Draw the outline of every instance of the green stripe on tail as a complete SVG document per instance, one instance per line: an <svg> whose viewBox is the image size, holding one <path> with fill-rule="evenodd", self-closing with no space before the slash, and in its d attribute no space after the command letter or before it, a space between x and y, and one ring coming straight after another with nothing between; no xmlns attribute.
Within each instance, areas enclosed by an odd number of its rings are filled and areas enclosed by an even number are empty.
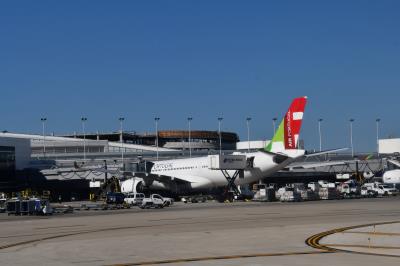
<svg viewBox="0 0 400 266"><path fill-rule="evenodd" d="M272 152L273 143L281 143L284 147L284 121L282 120L278 128L278 129L270 142L264 148L264 150L268 152Z"/></svg>

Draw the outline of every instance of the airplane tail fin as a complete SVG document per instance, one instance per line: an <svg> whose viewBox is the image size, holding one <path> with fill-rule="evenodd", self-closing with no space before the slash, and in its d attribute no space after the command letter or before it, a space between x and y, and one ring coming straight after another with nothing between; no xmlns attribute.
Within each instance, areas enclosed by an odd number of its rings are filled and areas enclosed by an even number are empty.
<svg viewBox="0 0 400 266"><path fill-rule="evenodd" d="M307 101L307 97L305 96L303 97L295 98L292 102L288 110L280 124L275 134L270 142L265 146L264 150L268 152L278 153L279 152L283 152L286 150L293 150L298 148L298 144L300 131L304 112Z"/></svg>

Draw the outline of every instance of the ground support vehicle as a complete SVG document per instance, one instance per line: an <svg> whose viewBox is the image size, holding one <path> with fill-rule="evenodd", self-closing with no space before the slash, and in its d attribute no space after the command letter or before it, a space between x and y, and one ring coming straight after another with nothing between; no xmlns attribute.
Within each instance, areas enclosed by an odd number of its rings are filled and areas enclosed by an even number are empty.
<svg viewBox="0 0 400 266"><path fill-rule="evenodd" d="M168 206L171 204L171 200L168 198L164 198L160 195L156 194L152 194L149 198L144 198L142 201L141 205L138 206L143 209L156 208L164 208L164 206Z"/></svg>

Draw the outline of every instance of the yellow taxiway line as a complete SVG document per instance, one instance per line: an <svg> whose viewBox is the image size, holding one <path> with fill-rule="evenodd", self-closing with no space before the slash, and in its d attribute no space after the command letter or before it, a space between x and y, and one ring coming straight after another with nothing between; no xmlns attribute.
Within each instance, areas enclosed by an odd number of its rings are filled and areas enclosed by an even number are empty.
<svg viewBox="0 0 400 266"><path fill-rule="evenodd" d="M314 248L319 249L324 251L335 252L341 252L354 253L370 255L385 256L396 257L400 257L396 255L377 254L375 253L353 251L335 248L336 247L358 247L357 245L323 244L320 243L321 240L326 237L338 233L348 233L344 231L361 228L375 226L393 224L400 223L400 221L392 221L390 222L372 223L368 224L358 225L340 228L335 229L319 233L308 238L305 242L308 245ZM386 247L393 249L398 247ZM373 246L364 246L368 248L368 247L373 248ZM371 234L375 234L372 231ZM385 247L381 247L382 249Z"/></svg>

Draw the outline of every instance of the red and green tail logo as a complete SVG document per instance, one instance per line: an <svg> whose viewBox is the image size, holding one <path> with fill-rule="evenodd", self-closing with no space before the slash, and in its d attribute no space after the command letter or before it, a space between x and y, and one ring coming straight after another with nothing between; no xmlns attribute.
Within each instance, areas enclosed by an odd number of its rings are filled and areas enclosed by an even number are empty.
<svg viewBox="0 0 400 266"><path fill-rule="evenodd" d="M300 131L304 112L307 101L307 96L303 97L295 98L291 104L287 112L279 126L278 129L272 139L269 143L264 149L269 152L281 152L285 150L296 149L298 148L298 144Z"/></svg>

